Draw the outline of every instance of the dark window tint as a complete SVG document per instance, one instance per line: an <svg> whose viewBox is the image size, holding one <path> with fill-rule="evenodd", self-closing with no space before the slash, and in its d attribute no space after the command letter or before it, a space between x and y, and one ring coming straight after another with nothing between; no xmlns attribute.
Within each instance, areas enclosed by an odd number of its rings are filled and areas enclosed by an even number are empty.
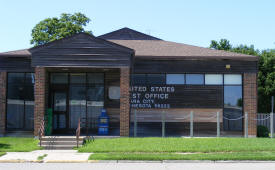
<svg viewBox="0 0 275 170"><path fill-rule="evenodd" d="M86 82L86 74L84 73L74 73L70 74L70 83L73 84L85 84Z"/></svg>
<svg viewBox="0 0 275 170"><path fill-rule="evenodd" d="M224 86L224 107L236 107L241 108L242 106L242 86Z"/></svg>
<svg viewBox="0 0 275 170"><path fill-rule="evenodd" d="M7 87L8 85L7 96L7 129L12 130L31 130L33 129L33 125L34 103L34 74L32 73L8 73L8 82Z"/></svg>
<svg viewBox="0 0 275 170"><path fill-rule="evenodd" d="M204 84L204 75L202 74L186 74L186 84L200 85Z"/></svg>
<svg viewBox="0 0 275 170"><path fill-rule="evenodd" d="M67 84L68 82L68 73L54 73L52 74L51 75L51 83L54 84Z"/></svg>
<svg viewBox="0 0 275 170"><path fill-rule="evenodd" d="M144 74L133 74L132 77L132 84L135 85L145 85L146 83L146 75Z"/></svg>
<svg viewBox="0 0 275 170"><path fill-rule="evenodd" d="M87 77L88 79L88 84L104 84L104 74L102 73L88 73Z"/></svg>
<svg viewBox="0 0 275 170"><path fill-rule="evenodd" d="M158 84L163 84L167 83L165 81L165 74L147 74L147 84L151 85Z"/></svg>
<svg viewBox="0 0 275 170"><path fill-rule="evenodd" d="M97 86L93 87L88 87L87 92L87 100L90 101L104 101L104 87L102 86Z"/></svg>
<svg viewBox="0 0 275 170"><path fill-rule="evenodd" d="M240 118L243 116L242 109L243 104L242 97L242 86L226 86L228 85L224 86L224 107L223 118L224 116L223 122L223 126L224 130L235 131L242 131L243 127L243 119ZM231 121L227 119L236 119L233 121Z"/></svg>
<svg viewBox="0 0 275 170"><path fill-rule="evenodd" d="M9 73L8 76L8 83L11 84L24 84L25 74L23 73Z"/></svg>

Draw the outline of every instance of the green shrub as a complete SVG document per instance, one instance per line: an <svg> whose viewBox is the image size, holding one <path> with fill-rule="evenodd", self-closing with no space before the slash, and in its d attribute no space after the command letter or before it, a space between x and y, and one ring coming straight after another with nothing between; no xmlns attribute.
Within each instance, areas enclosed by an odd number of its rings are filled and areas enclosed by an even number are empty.
<svg viewBox="0 0 275 170"><path fill-rule="evenodd" d="M258 126L257 127L257 137L269 137L269 131L267 127L265 126L260 125Z"/></svg>

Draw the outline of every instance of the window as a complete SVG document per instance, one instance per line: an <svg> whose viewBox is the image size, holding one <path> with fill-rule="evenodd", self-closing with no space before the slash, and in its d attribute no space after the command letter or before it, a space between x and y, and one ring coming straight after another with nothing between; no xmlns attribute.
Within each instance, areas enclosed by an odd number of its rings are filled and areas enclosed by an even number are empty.
<svg viewBox="0 0 275 170"><path fill-rule="evenodd" d="M201 85L205 84L204 83L204 75L202 74L186 74L186 84Z"/></svg>
<svg viewBox="0 0 275 170"><path fill-rule="evenodd" d="M104 74L102 73L88 73L87 75L88 81L87 79L88 83L89 84L104 84Z"/></svg>
<svg viewBox="0 0 275 170"><path fill-rule="evenodd" d="M241 85L242 83L242 75L238 74L225 74L224 77L224 84L227 85Z"/></svg>
<svg viewBox="0 0 275 170"><path fill-rule="evenodd" d="M68 82L68 73L53 73L51 76L51 83L54 84L67 84Z"/></svg>
<svg viewBox="0 0 275 170"><path fill-rule="evenodd" d="M183 74L167 74L166 77L166 84L185 84L185 75Z"/></svg>
<svg viewBox="0 0 275 170"><path fill-rule="evenodd" d="M86 74L84 73L71 73L70 76L70 83L73 84L85 84L86 82Z"/></svg>
<svg viewBox="0 0 275 170"><path fill-rule="evenodd" d="M8 80L7 101L7 129L12 130L20 129L21 130L32 130L33 128L34 103L34 73L8 73Z"/></svg>
<svg viewBox="0 0 275 170"><path fill-rule="evenodd" d="M223 75L221 74L205 74L205 84L208 85L222 85L223 83Z"/></svg>

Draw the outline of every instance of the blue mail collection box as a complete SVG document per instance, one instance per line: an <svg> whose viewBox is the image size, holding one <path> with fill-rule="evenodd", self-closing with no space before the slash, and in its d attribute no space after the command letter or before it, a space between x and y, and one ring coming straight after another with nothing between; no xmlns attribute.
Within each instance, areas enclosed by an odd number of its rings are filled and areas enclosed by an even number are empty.
<svg viewBox="0 0 275 170"><path fill-rule="evenodd" d="M105 109L102 109L101 115L99 116L98 123L98 135L108 135L109 131L109 116L107 114Z"/></svg>

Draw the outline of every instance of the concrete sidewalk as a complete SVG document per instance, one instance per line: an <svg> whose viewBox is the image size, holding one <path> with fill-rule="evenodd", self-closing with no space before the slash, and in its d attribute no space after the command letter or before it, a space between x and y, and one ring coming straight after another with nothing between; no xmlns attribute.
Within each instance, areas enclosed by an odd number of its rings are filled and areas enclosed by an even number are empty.
<svg viewBox="0 0 275 170"><path fill-rule="evenodd" d="M79 163L84 162L88 162L88 159L91 154L92 153L78 153L77 150L35 150L37 151L27 152L7 152L7 154L1 157L0 158L0 162L4 163L17 162L39 162L52 163L59 162L57 163L67 162L71 162L71 163L75 162ZM45 157L41 160L38 160L39 155L40 157L44 156Z"/></svg>

